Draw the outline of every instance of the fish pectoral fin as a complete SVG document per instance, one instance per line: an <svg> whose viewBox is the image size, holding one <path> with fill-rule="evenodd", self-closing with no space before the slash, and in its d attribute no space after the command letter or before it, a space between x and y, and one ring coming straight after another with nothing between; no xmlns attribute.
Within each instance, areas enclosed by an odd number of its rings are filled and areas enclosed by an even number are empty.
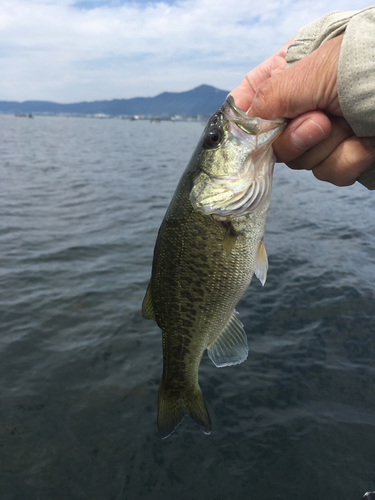
<svg viewBox="0 0 375 500"><path fill-rule="evenodd" d="M143 301L142 308L142 314L145 319L148 319L156 321L152 301L152 297L150 283L149 284Z"/></svg>
<svg viewBox="0 0 375 500"><path fill-rule="evenodd" d="M177 395L175 390L170 390L167 383L162 382L159 389L158 408L158 418L157 422L159 434L163 439L169 437L180 423L185 415L190 416L200 427L203 433L210 434L211 430L211 421L200 389L198 385L192 390L181 391Z"/></svg>
<svg viewBox="0 0 375 500"><path fill-rule="evenodd" d="M230 223L224 237L223 246L224 244L224 250L227 258L228 258L236 242L237 238L237 233L233 227L231 223Z"/></svg>
<svg viewBox="0 0 375 500"><path fill-rule="evenodd" d="M221 367L238 364L244 361L248 355L248 347L246 334L243 328L243 325L237 316L238 312L234 311L223 330L211 345L207 349L208 355L213 362L217 367Z"/></svg>
<svg viewBox="0 0 375 500"><path fill-rule="evenodd" d="M262 239L259 245L255 259L255 267L254 272L257 277L260 281L263 287L266 281L268 266L268 260L266 251L263 239Z"/></svg>

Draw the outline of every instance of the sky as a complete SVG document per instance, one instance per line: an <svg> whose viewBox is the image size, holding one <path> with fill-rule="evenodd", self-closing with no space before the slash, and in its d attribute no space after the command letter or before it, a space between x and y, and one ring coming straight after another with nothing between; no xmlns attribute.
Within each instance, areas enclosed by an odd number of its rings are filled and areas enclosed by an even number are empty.
<svg viewBox="0 0 375 500"><path fill-rule="evenodd" d="M154 96L164 91L177 92L189 90L205 83L229 91L238 85L246 73L272 54L297 32L299 28L333 10L352 10L364 8L372 4L359 0L331 0L328 8L326 0L168 0L162 1L132 0L0 0L0 101L46 100L64 103L145 96Z"/></svg>

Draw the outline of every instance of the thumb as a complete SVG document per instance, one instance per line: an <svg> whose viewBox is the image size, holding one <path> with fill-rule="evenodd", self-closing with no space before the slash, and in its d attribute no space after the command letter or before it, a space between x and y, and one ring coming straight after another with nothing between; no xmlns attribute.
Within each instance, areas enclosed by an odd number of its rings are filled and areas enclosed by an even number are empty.
<svg viewBox="0 0 375 500"><path fill-rule="evenodd" d="M337 95L337 73L338 59L343 36L339 36L326 42L316 50L285 70L269 78L259 85L248 113L249 116L258 117L265 119L272 119L280 117L293 118L305 112L319 109L342 117Z"/></svg>

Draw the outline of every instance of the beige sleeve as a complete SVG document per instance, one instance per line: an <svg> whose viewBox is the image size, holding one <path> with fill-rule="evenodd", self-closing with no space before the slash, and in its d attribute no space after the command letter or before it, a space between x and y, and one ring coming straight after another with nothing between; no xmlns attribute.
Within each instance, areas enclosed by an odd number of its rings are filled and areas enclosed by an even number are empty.
<svg viewBox="0 0 375 500"><path fill-rule="evenodd" d="M286 58L286 67L290 66L319 47L324 42L344 32L344 36L339 58L337 80L339 102L345 118L351 126L357 137L375 137L375 5L360 11L343 12L335 11L319 19L300 29L297 33L293 43L289 46ZM357 179L369 189L375 189L375 163Z"/></svg>

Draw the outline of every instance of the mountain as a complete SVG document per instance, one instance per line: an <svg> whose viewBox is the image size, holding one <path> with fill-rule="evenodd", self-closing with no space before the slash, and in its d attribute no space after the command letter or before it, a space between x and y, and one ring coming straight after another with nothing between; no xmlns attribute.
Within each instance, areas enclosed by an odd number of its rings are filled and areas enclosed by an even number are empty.
<svg viewBox="0 0 375 500"><path fill-rule="evenodd" d="M167 92L162 93L154 97L140 97L128 99L118 99L102 101L85 102L81 102L70 104L63 104L46 101L28 101L22 102L0 101L0 113L12 113L17 114L26 113L39 114L43 113L50 114L81 114L85 115L94 114L105 114L114 116L123 115L131 116L136 115L156 116L171 115L183 115L187 116L202 115L210 115L221 106L229 92L207 85L202 85L189 91L177 93Z"/></svg>

